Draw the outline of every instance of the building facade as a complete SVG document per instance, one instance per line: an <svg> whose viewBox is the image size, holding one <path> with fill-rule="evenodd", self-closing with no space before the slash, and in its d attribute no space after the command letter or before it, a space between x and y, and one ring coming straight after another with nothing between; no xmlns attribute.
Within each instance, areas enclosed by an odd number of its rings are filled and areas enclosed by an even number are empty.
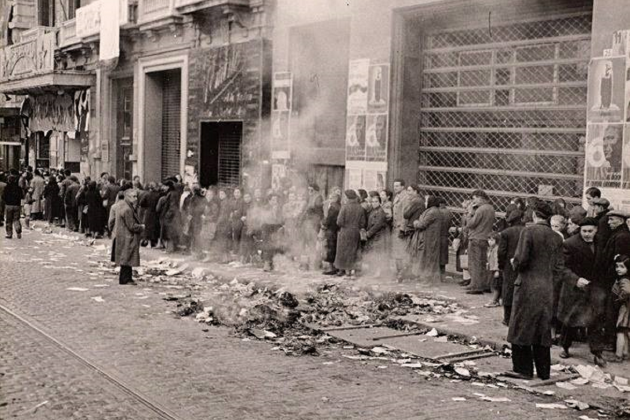
<svg viewBox="0 0 630 420"><path fill-rule="evenodd" d="M137 175L146 182L159 181L176 174L184 175L188 180L198 179L204 185L234 185L260 182L258 174L271 170L260 163L270 151L261 146L267 136L264 123L269 110L271 63L269 59L271 45L267 17L269 7L261 0L120 0L118 5L107 0L57 0L53 2L38 0L8 1L11 13L5 34L13 38L4 45L4 63L10 63L7 54L16 56L26 50L42 50L37 43L46 38L50 56L44 67L35 64L33 71L15 71L0 75L0 93L23 95L22 114L26 120L27 151L33 149L28 163L36 167L67 167L83 175L99 176L103 171L128 180ZM112 10L119 16L115 30L102 31ZM112 44L117 52L114 58L103 58L104 49L112 50ZM18 34L7 29L19 26L25 30ZM67 109L69 114L54 114Z"/></svg>
<svg viewBox="0 0 630 420"><path fill-rule="evenodd" d="M564 0L545 1L517 0L426 0L302 1L278 0L273 39L274 105L285 86L290 86L291 98L287 111L272 110L274 124L281 129L272 130L273 164L281 174L308 161L309 175L323 186L338 184L341 177L346 187L372 189L391 184L395 177L418 183L426 193L443 196L454 209L476 188L486 189L498 210L503 210L514 196L537 196L549 201L561 198L570 204L582 202L587 131L587 100L589 89L589 62L610 50L614 32L630 28L630 14L620 1Z"/></svg>

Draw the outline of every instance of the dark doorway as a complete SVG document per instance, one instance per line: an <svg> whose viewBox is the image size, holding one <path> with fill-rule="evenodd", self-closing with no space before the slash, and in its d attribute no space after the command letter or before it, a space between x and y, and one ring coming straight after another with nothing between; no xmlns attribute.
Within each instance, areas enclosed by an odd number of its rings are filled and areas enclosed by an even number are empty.
<svg viewBox="0 0 630 420"><path fill-rule="evenodd" d="M116 177L120 179L132 180L132 162L129 157L132 155L133 111L133 78L116 80L116 138L117 142L116 155Z"/></svg>
<svg viewBox="0 0 630 420"><path fill-rule="evenodd" d="M242 126L242 122L206 122L201 124L201 143L199 173L200 184L205 188L212 185L223 186L236 186L240 184L241 176L241 156Z"/></svg>

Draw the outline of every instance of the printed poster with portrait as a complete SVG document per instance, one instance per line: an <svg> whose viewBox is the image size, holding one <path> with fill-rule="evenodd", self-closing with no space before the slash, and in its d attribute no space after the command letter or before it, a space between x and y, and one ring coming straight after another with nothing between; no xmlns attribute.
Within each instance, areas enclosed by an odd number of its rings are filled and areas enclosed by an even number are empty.
<svg viewBox="0 0 630 420"><path fill-rule="evenodd" d="M273 158L289 158L290 142L290 120L292 105L292 74L289 72L274 72L272 103L271 128L272 145L271 148Z"/></svg>
<svg viewBox="0 0 630 420"><path fill-rule="evenodd" d="M387 159L387 146L388 124L388 114L375 114L367 116L366 147L366 161L381 161L385 162Z"/></svg>
<svg viewBox="0 0 630 420"><path fill-rule="evenodd" d="M369 59L362 59L360 60L354 60L350 61L349 66L348 91L347 104L347 115L353 115L366 114L368 110L368 84L370 64Z"/></svg>
<svg viewBox="0 0 630 420"><path fill-rule="evenodd" d="M587 120L589 123L622 122L624 107L626 69L625 56L592 58L589 70L588 85Z"/></svg>
<svg viewBox="0 0 630 420"><path fill-rule="evenodd" d="M369 68L369 78L368 101L368 113L372 114L377 113L387 113L389 102L389 74L390 68L388 64L380 64L378 65L371 65Z"/></svg>
<svg viewBox="0 0 630 420"><path fill-rule="evenodd" d="M366 157L366 115L355 115L347 117L346 142L346 161L365 161Z"/></svg>
<svg viewBox="0 0 630 420"><path fill-rule="evenodd" d="M588 124L587 139L585 150L585 175L586 187L611 188L621 188L623 152L623 124Z"/></svg>

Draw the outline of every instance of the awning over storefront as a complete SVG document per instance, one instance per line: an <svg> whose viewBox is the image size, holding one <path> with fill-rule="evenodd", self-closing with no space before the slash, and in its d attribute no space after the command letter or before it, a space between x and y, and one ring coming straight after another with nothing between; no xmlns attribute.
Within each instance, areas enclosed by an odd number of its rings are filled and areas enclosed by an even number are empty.
<svg viewBox="0 0 630 420"><path fill-rule="evenodd" d="M79 71L56 71L45 74L35 75L21 79L16 79L4 81L0 84L0 94L35 95L50 92L57 92L61 90L69 90L84 89L90 87L95 81L95 75L87 72Z"/></svg>

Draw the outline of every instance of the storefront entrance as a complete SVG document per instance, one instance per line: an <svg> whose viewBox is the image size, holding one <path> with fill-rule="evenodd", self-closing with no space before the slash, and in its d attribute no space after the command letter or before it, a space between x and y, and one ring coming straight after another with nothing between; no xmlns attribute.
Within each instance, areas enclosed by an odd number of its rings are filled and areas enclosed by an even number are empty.
<svg viewBox="0 0 630 420"><path fill-rule="evenodd" d="M201 140L200 144L201 148L199 168L199 181L204 188L213 185L222 187L227 185L232 187L240 185L241 181L241 166L242 122L203 122L201 125Z"/></svg>

